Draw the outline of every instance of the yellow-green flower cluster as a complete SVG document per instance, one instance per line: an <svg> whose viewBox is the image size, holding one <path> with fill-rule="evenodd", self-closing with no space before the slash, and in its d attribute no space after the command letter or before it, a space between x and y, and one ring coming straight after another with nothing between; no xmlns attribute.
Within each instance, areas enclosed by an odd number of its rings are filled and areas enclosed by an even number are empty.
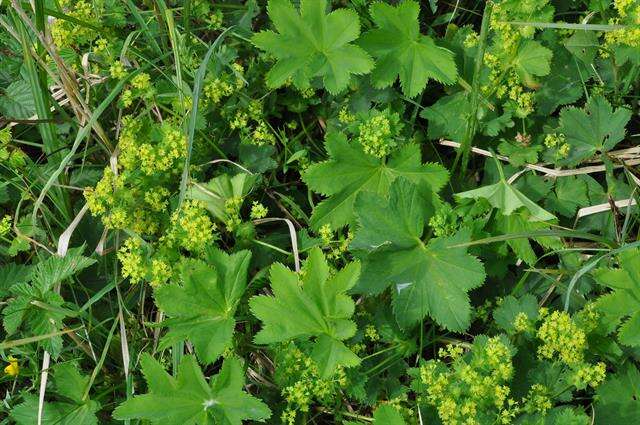
<svg viewBox="0 0 640 425"><path fill-rule="evenodd" d="M484 57L484 63L489 69L488 82L480 88L485 95L495 94L498 99L506 99L517 116L523 119L534 111L534 93L525 87L531 87L532 81L523 81L514 68L514 59L523 40L532 38L535 34L535 27L529 26L515 27L507 22L520 21L545 21L551 19L553 15L553 9L547 0L523 0L518 2L510 1L496 2L493 7L490 24L493 36L492 43Z"/></svg>
<svg viewBox="0 0 640 425"><path fill-rule="evenodd" d="M4 237L5 236L11 231L11 227L12 219L10 215L5 215L0 221L0 237Z"/></svg>
<svg viewBox="0 0 640 425"><path fill-rule="evenodd" d="M578 389L582 389L588 386L595 388L603 382L606 376L606 365L602 361L595 364L591 364L585 363L580 365L574 372L572 376L573 382Z"/></svg>
<svg viewBox="0 0 640 425"><path fill-rule="evenodd" d="M544 416L547 411L553 407L551 396L549 389L544 385L537 383L532 385L527 395L524 407L528 413L540 413Z"/></svg>
<svg viewBox="0 0 640 425"><path fill-rule="evenodd" d="M461 347L450 345L442 350L441 357L452 359L449 366L439 360L431 360L420 368L420 377L425 389L425 401L435 407L441 422L446 425L479 425L485 423L509 423L501 419L514 417L519 404L510 398L510 388L508 384L513 375L512 359L514 352L503 337L498 336L493 338L481 337L476 338L469 354L465 356Z"/></svg>
<svg viewBox="0 0 640 425"><path fill-rule="evenodd" d="M308 88L300 90L299 91L300 95L305 99L309 99L315 96L315 91L312 87L308 87Z"/></svg>
<svg viewBox="0 0 640 425"><path fill-rule="evenodd" d="M250 217L253 220L265 218L268 214L268 209L262 204L257 201L254 201L251 208Z"/></svg>
<svg viewBox="0 0 640 425"><path fill-rule="evenodd" d="M116 229L121 229L126 227L130 224L131 219L126 208L127 201L121 198L117 195L124 192L125 182L121 175L116 176L111 168L109 166L104 170L102 179L98 182L94 188L89 187L85 189L84 195L89 209L94 216L100 216L104 225L109 228Z"/></svg>
<svg viewBox="0 0 640 425"><path fill-rule="evenodd" d="M128 278L132 284L138 283L144 280L147 272L146 267L146 262L141 240L137 238L129 238L124 243L122 247L118 251L117 256L120 262L122 270L121 270L123 277Z"/></svg>
<svg viewBox="0 0 640 425"><path fill-rule="evenodd" d="M106 38L98 37L94 42L93 53L100 53L106 51L108 48L109 43Z"/></svg>
<svg viewBox="0 0 640 425"><path fill-rule="evenodd" d="M9 144L12 139L11 127L4 127L4 128L0 130L0 146L4 147L5 146Z"/></svg>
<svg viewBox="0 0 640 425"><path fill-rule="evenodd" d="M393 134L390 121L384 114L376 114L368 120L359 125L358 130L358 141L361 145L365 153L378 158L382 158L389 154L396 145Z"/></svg>
<svg viewBox="0 0 640 425"><path fill-rule="evenodd" d="M141 90L146 90L150 88L151 87L150 80L150 75L146 73L143 72L138 74L134 77L133 77L131 81L131 85L136 89Z"/></svg>
<svg viewBox="0 0 640 425"><path fill-rule="evenodd" d="M532 324L527 314L523 312L519 312L516 316L513 323L514 328L516 332L521 333L527 333L533 330Z"/></svg>
<svg viewBox="0 0 640 425"><path fill-rule="evenodd" d="M635 10L637 13L637 8L640 6L636 0L614 0L614 7L617 11L620 16L624 18L631 12L633 7L635 6L634 12Z"/></svg>
<svg viewBox="0 0 640 425"><path fill-rule="evenodd" d="M268 126L264 120L260 120L256 126L253 130L250 140L253 144L258 146L269 145L274 145L276 141L275 137Z"/></svg>
<svg viewBox="0 0 640 425"><path fill-rule="evenodd" d="M519 31L514 30L513 26L508 23L510 20L508 14L509 10L501 5L502 4L498 3L494 5L490 21L490 28L494 33L497 39L495 44L501 46L504 51L511 53L516 49L521 36Z"/></svg>
<svg viewBox="0 0 640 425"><path fill-rule="evenodd" d="M635 48L640 48L640 25L635 27L629 27L607 32L605 34L605 45L609 46L617 44ZM609 23L614 24L618 24L620 21L614 20Z"/></svg>
<svg viewBox="0 0 640 425"><path fill-rule="evenodd" d="M493 92L498 99L506 99L513 104L517 116L521 117L525 117L533 112L534 104L533 92L525 90L520 78L514 69L505 70L503 60L488 51L484 57L485 65L490 68L489 83L481 88L485 95L489 95Z"/></svg>
<svg viewBox="0 0 640 425"><path fill-rule="evenodd" d="M201 201L193 200L186 200L181 209L176 210L171 216L171 225L166 235L163 236L160 241L168 244L169 246L178 247L194 253L202 252L206 246L216 238L216 227Z"/></svg>
<svg viewBox="0 0 640 425"><path fill-rule="evenodd" d="M347 106L344 106L339 112L338 116L338 120L343 124L349 124L353 123L356 119L355 115L351 114Z"/></svg>
<svg viewBox="0 0 640 425"><path fill-rule="evenodd" d="M130 117L123 120L124 126L119 139L119 147L121 152L118 163L128 170L139 169L148 176L160 173L178 173L183 162L187 144L187 138L180 128L166 121L159 125L159 129L160 137L155 140L142 132L156 130L158 125L153 125L151 129L144 129L143 123Z"/></svg>
<svg viewBox="0 0 640 425"><path fill-rule="evenodd" d="M156 212L160 212L166 210L168 203L168 198L170 194L166 187L158 186L145 191L144 200L147 205L152 211Z"/></svg>
<svg viewBox="0 0 640 425"><path fill-rule="evenodd" d="M380 336L375 326L371 325L367 325L364 330L364 337L370 341L372 342L376 342L380 340Z"/></svg>
<svg viewBox="0 0 640 425"><path fill-rule="evenodd" d="M235 196L225 200L225 212L226 216L225 223L226 229L231 232L238 226L242 223L240 212L243 202L242 197Z"/></svg>
<svg viewBox="0 0 640 425"><path fill-rule="evenodd" d="M320 227L319 231L319 235L322 241L323 245L328 246L330 245L333 239L333 232L331 228L330 224L327 223Z"/></svg>
<svg viewBox="0 0 640 425"><path fill-rule="evenodd" d="M111 65L109 69L110 76L115 79L119 79L118 80L123 78L127 75L127 71L126 71L124 66L120 60L115 60Z"/></svg>
<svg viewBox="0 0 640 425"><path fill-rule="evenodd" d="M488 321L495 306L491 299L487 299L483 304L475 308L474 314L476 319L481 321L484 322Z"/></svg>
<svg viewBox="0 0 640 425"><path fill-rule="evenodd" d="M173 269L167 261L158 258L154 258L151 262L151 275L149 283L153 286L158 286L163 284L170 280L173 276Z"/></svg>
<svg viewBox="0 0 640 425"><path fill-rule="evenodd" d="M349 245L353 239L354 236L351 231L347 232L346 236L338 233L337 240L329 224L325 224L319 228L318 234L323 247L329 249L329 251L326 255L328 259L336 260L342 256L348 249Z"/></svg>
<svg viewBox="0 0 640 425"><path fill-rule="evenodd" d="M640 2L636 0L614 0L614 7L618 14L618 17L610 19L608 23L612 25L624 25L624 27L616 30L610 31L604 33L605 47L609 48L600 50L601 57L608 57L610 53L610 48L617 45L635 48L640 48Z"/></svg>
<svg viewBox="0 0 640 425"><path fill-rule="evenodd" d="M71 20L56 18L51 26L51 35L54 42L59 48L71 46L83 45L92 41L98 36L98 32L86 26L77 24ZM97 16L100 16L101 10L94 10L92 2L84 0L60 0L58 3L66 15L76 20L95 24L99 22Z"/></svg>
<svg viewBox="0 0 640 425"><path fill-rule="evenodd" d="M245 82L243 77L244 69L241 64L235 63L231 65L232 73L224 72L217 77L208 79L203 87L203 91L205 98L205 104L210 102L211 104L216 105L220 103L225 98L229 97L244 86Z"/></svg>
<svg viewBox="0 0 640 425"><path fill-rule="evenodd" d="M233 130L240 130L244 129L248 126L249 118L248 114L245 111L239 110L235 112L233 118L229 122L229 127Z"/></svg>
<svg viewBox="0 0 640 425"><path fill-rule="evenodd" d="M203 88L203 92L207 100L214 104L218 104L224 98L229 96L234 93L235 88L226 78L221 77L219 78L215 78L206 83Z"/></svg>
<svg viewBox="0 0 640 425"><path fill-rule="evenodd" d="M543 322L537 332L537 337L542 343L538 348L538 356L542 359L546 359L551 360L556 358L569 366L578 364L583 362L586 345L586 337L585 333L572 319L569 314L563 311L555 311L544 318Z"/></svg>
<svg viewBox="0 0 640 425"><path fill-rule="evenodd" d="M452 235L457 230L456 221L452 216L452 212L451 208L443 207L436 212L429 220L428 223L429 227L432 229L434 236L439 237Z"/></svg>
<svg viewBox="0 0 640 425"><path fill-rule="evenodd" d="M186 138L178 128L167 121L161 124L150 124L143 119L137 119L125 116L119 140L120 155L115 170L110 167L105 168L102 179L96 184L95 188L86 188L85 195L89 208L93 215L99 216L106 227L113 229L130 229L141 235L156 235L159 231L168 203L170 191L166 186L171 181L170 177L178 173L183 162L186 149Z"/></svg>
<svg viewBox="0 0 640 425"><path fill-rule="evenodd" d="M598 327L601 314L597 309L597 305L593 302L589 302L575 315L574 320L584 331L588 333L594 330Z"/></svg>
<svg viewBox="0 0 640 425"><path fill-rule="evenodd" d="M0 132L0 162L2 163L6 162L6 165L10 168L22 168L26 163L27 156L20 148L10 145L10 141L12 140L11 127L4 127Z"/></svg>
<svg viewBox="0 0 640 425"><path fill-rule="evenodd" d="M222 11L218 9L210 14L207 18L206 20L209 29L214 31L218 30L222 27L223 21L223 15Z"/></svg>
<svg viewBox="0 0 640 425"><path fill-rule="evenodd" d="M516 115L520 117L525 117L532 113L534 108L533 96L533 92L529 91L525 91L525 89L521 83L519 78L516 72L512 70L507 81L507 85L509 88L508 93L508 97L516 106Z"/></svg>
<svg viewBox="0 0 640 425"><path fill-rule="evenodd" d="M146 73L138 73L131 81L131 85L122 92L121 99L122 106L126 108L130 107L135 99L149 99L153 97L155 93L155 90L152 85L150 79L150 75ZM115 75L121 75L119 69L114 69Z"/></svg>
<svg viewBox="0 0 640 425"><path fill-rule="evenodd" d="M321 378L318 368L314 361L292 343L284 347L283 352L279 359L277 371L277 379L282 387L281 393L287 403L287 407L281 417L282 423L294 425L299 412L308 413L312 404L317 403L328 405L333 401L339 390L347 385L347 379L343 368L338 366L334 374L328 378Z"/></svg>
<svg viewBox="0 0 640 425"><path fill-rule="evenodd" d="M559 158L566 158L570 151L570 145L566 141L565 135L562 133L552 133L546 135L544 141L544 145L549 149L555 149L556 155Z"/></svg>
<svg viewBox="0 0 640 425"><path fill-rule="evenodd" d="M479 35L475 32L472 31L466 36L464 41L463 42L464 47L467 48L471 48L475 47L478 43L479 39Z"/></svg>

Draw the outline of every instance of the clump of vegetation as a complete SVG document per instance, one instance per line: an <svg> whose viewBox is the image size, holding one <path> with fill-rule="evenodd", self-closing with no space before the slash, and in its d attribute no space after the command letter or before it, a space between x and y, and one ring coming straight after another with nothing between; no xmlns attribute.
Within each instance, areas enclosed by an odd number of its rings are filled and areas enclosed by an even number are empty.
<svg viewBox="0 0 640 425"><path fill-rule="evenodd" d="M497 0L486 2L391 0L152 0L13 1L0 3L0 356L2 360L0 424L283 424L602 425L640 423L640 301L639 186L640 0Z"/></svg>

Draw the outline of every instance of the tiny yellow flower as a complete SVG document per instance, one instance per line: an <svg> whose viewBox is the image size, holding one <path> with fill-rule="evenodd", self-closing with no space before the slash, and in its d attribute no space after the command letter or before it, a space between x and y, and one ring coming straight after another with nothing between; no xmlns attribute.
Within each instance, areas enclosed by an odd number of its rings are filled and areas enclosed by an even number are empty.
<svg viewBox="0 0 640 425"><path fill-rule="evenodd" d="M10 376L17 376L19 373L20 368L18 362L17 358L10 356L8 359L9 364L4 368L5 375L6 374Z"/></svg>

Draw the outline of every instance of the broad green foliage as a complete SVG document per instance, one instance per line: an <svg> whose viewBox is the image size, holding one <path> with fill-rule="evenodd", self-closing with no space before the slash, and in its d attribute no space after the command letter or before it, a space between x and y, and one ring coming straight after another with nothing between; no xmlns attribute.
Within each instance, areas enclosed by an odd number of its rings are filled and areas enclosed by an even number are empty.
<svg viewBox="0 0 640 425"><path fill-rule="evenodd" d="M143 419L155 424L174 425L218 424L239 425L246 419L261 422L270 417L270 411L266 405L254 397L243 391L244 379L242 367L238 359L230 358L225 360L220 372L207 381L193 356L185 356L179 366L175 376L168 374L160 363L145 353L141 360L142 369L148 386L148 392L125 402L114 411L114 418L119 420L134 419Z"/></svg>
<svg viewBox="0 0 640 425"><path fill-rule="evenodd" d="M76 273L92 265L96 261L81 255L83 248L77 248L69 251L65 257L51 256L39 263L33 268L31 273L16 273L22 280L16 280L8 290L12 297L2 311L3 315L3 327L8 335L14 335L21 329L31 335L47 335L60 331L63 326L63 319L74 315L74 312L63 307L64 300L55 290L56 286ZM62 338L58 336L52 336L40 343L56 357L62 349Z"/></svg>
<svg viewBox="0 0 640 425"><path fill-rule="evenodd" d="M556 211L563 216L571 218L575 215L577 208L589 205L589 201L587 191L587 182L574 176L567 176L566 178L560 179L556 182L555 187L553 192L549 194L546 200L546 205L552 210Z"/></svg>
<svg viewBox="0 0 640 425"><path fill-rule="evenodd" d="M498 209L507 216L522 208L528 211L530 215L530 220L535 221L546 221L555 219L555 216L542 208L528 198L520 191L507 181L500 165L496 161L500 174L500 178L498 182L494 184L463 192L455 194L456 198L486 199L493 207Z"/></svg>
<svg viewBox="0 0 640 425"><path fill-rule="evenodd" d="M291 80L299 89L309 89L312 77L321 77L328 91L335 94L345 89L349 83L352 74L367 74L373 67L373 61L366 52L352 43L360 36L360 24L358 15L349 10L341 9L326 14L327 4L326 0L301 0L299 13L289 0L268 0L268 10L269 16L277 31L263 31L256 34L252 40L254 44L276 58L277 62L267 73L267 82L272 87L279 87Z"/></svg>
<svg viewBox="0 0 640 425"><path fill-rule="evenodd" d="M598 400L595 407L597 423L609 424L631 425L640 422L640 373L636 367L631 365L625 365L621 371L604 382L597 392Z"/></svg>
<svg viewBox="0 0 640 425"><path fill-rule="evenodd" d="M614 109L606 99L600 96L594 96L588 100L583 110L573 107L565 108L560 115L560 129L566 137L571 148L567 161L573 164L577 163L581 160L589 158L596 154L606 152L614 148L625 137L625 127L631 116L631 112L623 107Z"/></svg>
<svg viewBox="0 0 640 425"><path fill-rule="evenodd" d="M95 414L101 407L99 403L85 396L85 392L88 388L90 377L80 374L77 363L68 362L54 366L52 371L55 384L55 392L58 397L56 401L47 401L43 408L42 423L48 425L58 424L65 425L98 425L98 419ZM29 397L23 403L18 405L11 413L11 418L19 425L30 425L37 423L38 411L38 401L36 397Z"/></svg>
<svg viewBox="0 0 640 425"><path fill-rule="evenodd" d="M493 319L502 329L510 335L516 334L522 331L514 327L520 314L524 313L526 319L532 322L536 321L538 317L538 307L535 296L528 294L518 299L512 296L511 295L502 300L501 304L493 311Z"/></svg>
<svg viewBox="0 0 640 425"><path fill-rule="evenodd" d="M516 70L520 78L524 80L532 78L532 76L547 76L550 72L550 61L554 52L544 47L539 42L533 41L526 41L521 44L519 48L514 61Z"/></svg>
<svg viewBox="0 0 640 425"><path fill-rule="evenodd" d="M313 249L300 275L288 269L281 264L274 264L269 271L273 296L260 295L252 298L249 302L252 313L263 322L263 328L255 335L255 343L262 344L280 342L302 337L317 337L312 356L321 369L322 376L332 375L337 365L352 366L358 364L359 360L341 341L353 336L356 331L356 324L351 320L354 310L354 301L345 293L355 285L360 273L360 263L353 262L332 276L322 252L318 249Z"/></svg>
<svg viewBox="0 0 640 425"><path fill-rule="evenodd" d="M485 273L480 261L466 252L466 247L455 247L468 241L470 233L462 231L452 237L436 238L424 243L422 239L429 201L422 196L417 187L403 178L392 184L388 200L376 194L365 192L358 197L356 204L359 227L351 247L368 251L363 264L363 272L357 288L360 293L377 294L390 285L393 295L394 311L399 324L404 327L409 327L429 316L446 329L457 331L464 331L470 324L471 308L467 292L484 283Z"/></svg>
<svg viewBox="0 0 640 425"><path fill-rule="evenodd" d="M373 416L374 420L374 424L379 425L377 424L396 425L405 425L405 422L402 416L398 411L398 410L391 405L387 404L383 404L375 411Z"/></svg>
<svg viewBox="0 0 640 425"><path fill-rule="evenodd" d="M359 44L367 50L376 60L376 65L371 76L376 87L386 87L392 84L399 78L403 93L409 97L414 97L423 91L429 79L433 79L446 84L453 84L457 76L457 72L453 54L447 49L437 46L433 39L420 33L420 28L418 16L420 11L419 3L413 0L404 0L395 7L378 1L372 5L370 10L371 16L377 28L368 32L361 37Z"/></svg>
<svg viewBox="0 0 640 425"><path fill-rule="evenodd" d="M334 229L354 222L353 204L359 193L369 191L382 195L386 195L392 182L399 177L404 177L433 191L439 190L447 180L447 171L438 164L423 164L418 146L413 144L404 146L386 161L364 154L360 148L349 143L344 135L339 133L333 133L326 136L325 147L331 159L311 165L304 174L303 179L311 189L329 197L317 205L311 218L311 225L316 229L327 223Z"/></svg>
<svg viewBox="0 0 640 425"><path fill-rule="evenodd" d="M603 313L611 330L617 329L619 342L628 346L640 346L640 251L636 248L621 252L618 256L619 268L604 268L595 271L594 276L598 283L612 290L598 300L598 307Z"/></svg>
<svg viewBox="0 0 640 425"><path fill-rule="evenodd" d="M640 173L640 0L496 0L486 1L352 0L33 0L0 3L0 425L183 425L264 423L290 425L640 425Z"/></svg>
<svg viewBox="0 0 640 425"><path fill-rule="evenodd" d="M246 250L230 255L214 248L208 252L206 258L207 263L196 262L184 266L181 284L173 283L161 286L155 290L155 303L170 317L162 323L170 329L162 339L161 347L167 347L187 339L193 343L200 361L204 363L212 363L230 346L235 326L234 314L247 285L247 276L251 253Z"/></svg>
<svg viewBox="0 0 640 425"><path fill-rule="evenodd" d="M207 183L199 183L193 186L190 194L192 198L202 201L206 207L214 216L223 221L227 221L230 217L229 212L225 206L225 203L235 198L242 198L248 194L256 183L258 177L245 173L241 173L231 176L225 174L211 180Z"/></svg>
<svg viewBox="0 0 640 425"><path fill-rule="evenodd" d="M0 111L4 116L16 119L27 119L35 113L35 107L33 97L29 85L26 81L19 79L10 84L4 91L3 95L0 99Z"/></svg>

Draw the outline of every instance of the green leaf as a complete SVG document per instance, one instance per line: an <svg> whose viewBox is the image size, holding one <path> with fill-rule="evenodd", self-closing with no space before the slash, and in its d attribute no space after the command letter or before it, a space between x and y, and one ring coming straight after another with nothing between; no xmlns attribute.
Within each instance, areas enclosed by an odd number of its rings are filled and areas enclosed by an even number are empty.
<svg viewBox="0 0 640 425"><path fill-rule="evenodd" d="M514 63L515 68L521 79L526 80L534 76L545 76L549 74L550 70L550 64L553 54L551 50L541 45L538 41L528 40L520 45Z"/></svg>
<svg viewBox="0 0 640 425"><path fill-rule="evenodd" d="M54 373L56 388L56 392L60 395L65 397L78 403L82 403L82 399L87 386L89 382L89 377L81 375L77 363L69 362L54 365Z"/></svg>
<svg viewBox="0 0 640 425"><path fill-rule="evenodd" d="M36 114L35 103L29 83L22 79L18 79L2 90L2 94L0 97L0 112L5 117L17 119L28 119Z"/></svg>
<svg viewBox="0 0 640 425"><path fill-rule="evenodd" d="M194 183L188 193L188 197L202 201L207 209L212 213L212 215L221 221L226 221L230 218L225 206L226 201L234 197L243 198L253 189L260 177L260 175L244 173L240 173L231 177L226 174L221 175L211 180L206 184L200 183Z"/></svg>
<svg viewBox="0 0 640 425"><path fill-rule="evenodd" d="M593 63L600 45L596 32L592 31L576 31L573 35L564 41L564 45L568 51L572 53L576 57L587 65Z"/></svg>
<svg viewBox="0 0 640 425"><path fill-rule="evenodd" d="M546 200L545 205L549 210L558 212L561 215L570 218L574 217L577 208L589 205L589 200L587 194L587 185L585 181L574 176L566 176L557 179L554 192L549 195Z"/></svg>
<svg viewBox="0 0 640 425"><path fill-rule="evenodd" d="M29 394L26 394L23 402L17 405L11 410L10 417L14 420L17 425L32 425L37 423L39 403L37 397ZM59 425L66 423L62 421L63 413L63 409L58 403L45 403L43 408L42 421L42 425Z"/></svg>
<svg viewBox="0 0 640 425"><path fill-rule="evenodd" d="M498 213L495 217L495 230L501 234L505 235L520 234L545 230L550 230L550 226L545 222L530 220L530 214L525 210L519 210L509 215L505 215ZM506 243L521 260L533 267L537 261L537 256L531 245L529 238L508 239ZM544 247L559 249L563 246L561 240L553 237L535 237L534 240Z"/></svg>
<svg viewBox="0 0 640 425"><path fill-rule="evenodd" d="M37 286L41 292L45 292L51 289L56 284L68 278L82 270L94 264L96 260L81 255L85 247L79 247L77 248L69 249L65 257L61 257L54 255L39 263L34 267L32 279L33 284Z"/></svg>
<svg viewBox="0 0 640 425"><path fill-rule="evenodd" d="M161 286L155 290L155 297L158 307L167 313L170 319L164 321L163 325L169 327L169 332L162 338L161 347L167 347L179 341L190 340L194 345L198 358L205 363L212 363L230 346L235 326L234 316L238 303L246 288L248 271L251 255L250 251L241 251L231 256L215 248L209 252L208 261L213 264L193 263L183 271L182 286L174 283Z"/></svg>
<svg viewBox="0 0 640 425"><path fill-rule="evenodd" d="M322 77L325 88L332 94L336 94L346 88L353 74L360 75L370 72L373 67L373 61L366 52L352 43L360 36L360 25L358 16L354 11L346 9L338 9L326 15L327 4L326 0L301 0L299 13L289 0L269 0L267 8L269 16L277 32L266 30L253 35L252 41L256 46L276 58L277 62L267 74L267 84L274 89L281 86L291 79L296 87L303 89L309 88L312 77Z"/></svg>
<svg viewBox="0 0 640 425"><path fill-rule="evenodd" d="M270 417L270 411L264 403L243 391L244 379L242 368L238 360L231 358L225 359L219 374L214 376L208 384L194 356L184 356L179 366L176 377L169 376L160 363L145 353L141 359L142 369L148 385L148 393L136 396L124 402L114 410L113 417L118 420L137 419L149 420L152 424L173 425L196 425L210 423L241 425L243 420L252 420L262 422Z"/></svg>
<svg viewBox="0 0 640 425"><path fill-rule="evenodd" d="M0 297L6 296L6 295L13 284L28 282L31 280L32 268L31 266L20 264L10 263L0 267Z"/></svg>
<svg viewBox="0 0 640 425"><path fill-rule="evenodd" d="M592 422L590 416L587 416L582 408L560 407L556 407L549 411L544 419L544 425L590 425ZM534 419L531 425L538 423L538 420Z"/></svg>
<svg viewBox="0 0 640 425"><path fill-rule="evenodd" d="M527 294L518 299L510 295L504 298L502 302L493 312L494 321L511 336L515 333L514 322L518 313L525 313L532 324L538 319L538 305L536 297L530 294Z"/></svg>
<svg viewBox="0 0 640 425"><path fill-rule="evenodd" d="M428 120L429 124L427 131L428 139L435 140L441 138L448 138L454 141L461 142L464 137L466 127L459 122L469 116L470 110L470 103L466 92L459 92L455 94L441 97L432 105L423 109L420 116Z"/></svg>
<svg viewBox="0 0 640 425"><path fill-rule="evenodd" d="M311 357L318 366L321 378L327 378L333 375L337 366L341 365L347 367L356 367L360 362L360 358L355 354L342 342L327 335L320 335L317 339L312 352Z"/></svg>
<svg viewBox="0 0 640 425"><path fill-rule="evenodd" d="M54 285L68 278L87 267L95 263L94 259L82 256L83 247L70 249L65 257L53 255L34 266L30 275L31 282L14 283L9 290L13 297L7 301L7 305L3 310L3 325L8 335L18 332L21 326L28 337L54 333L61 330L64 326L63 319L74 314L74 312L62 307L65 301L57 292L53 291ZM62 347L62 340L60 336L55 336L37 343L49 351L56 358Z"/></svg>
<svg viewBox="0 0 640 425"><path fill-rule="evenodd" d="M511 164L516 167L519 167L525 164L534 164L538 162L538 152L542 150L542 147L538 145L528 146L517 146L506 141L504 141L499 144L498 149L499 153L508 157Z"/></svg>
<svg viewBox="0 0 640 425"><path fill-rule="evenodd" d="M633 364L628 363L619 372L612 376L609 376L605 382L598 387L596 403L594 408L596 417L595 423L600 424L633 425L640 423L640 373Z"/></svg>
<svg viewBox="0 0 640 425"><path fill-rule="evenodd" d="M356 262L350 263L331 277L329 273L329 267L320 248L313 248L300 275L277 263L271 266L270 277L273 296L261 295L252 297L249 301L251 311L262 323L262 328L256 335L254 339L257 344L267 344L286 341L301 337L317 337L314 359L323 373L334 373L336 364L351 366L358 363L357 357L341 341L353 336L356 331L356 325L351 319L355 305L352 299L347 295L347 291L353 287L357 280L360 272L360 264Z"/></svg>
<svg viewBox="0 0 640 425"><path fill-rule="evenodd" d="M529 220L536 221L546 221L555 219L556 217L539 206L528 198L521 192L506 181L502 174L500 180L494 184L455 194L456 197L462 199L466 198L473 199L486 199L493 207L498 209L505 215L509 215L520 208L528 210L531 215Z"/></svg>
<svg viewBox="0 0 640 425"><path fill-rule="evenodd" d="M378 28L368 32L361 37L360 43L377 61L371 77L378 88L388 87L399 77L403 93L409 97L414 97L423 91L429 79L433 79L446 84L453 84L457 76L457 71L453 53L447 49L437 46L433 39L420 33L419 20L420 5L412 0L405 0L395 7L382 2L377 2L372 5L370 11L372 19Z"/></svg>
<svg viewBox="0 0 640 425"><path fill-rule="evenodd" d="M583 82L585 83L590 79L591 75L585 65L575 61L571 54L565 49L555 49L553 58L551 64L551 72L540 81L541 85L535 94L536 113L541 116L547 117L556 110L558 106L565 105L577 101L583 94Z"/></svg>
<svg viewBox="0 0 640 425"><path fill-rule="evenodd" d="M610 329L614 329L621 324L618 330L618 340L625 345L635 347L640 347L640 249L636 248L623 251L617 255L619 268L604 268L596 270L593 274L598 283L610 288L612 292L602 296L597 301L597 306L604 314L604 318L608 323Z"/></svg>
<svg viewBox="0 0 640 425"><path fill-rule="evenodd" d="M388 200L374 193L366 192L359 195L355 205L359 226L351 248L369 251L363 264L363 273L356 289L360 292L377 294L389 286L393 287L395 317L401 327L409 327L428 315L445 328L455 331L463 331L469 326L471 313L468 291L484 283L485 273L481 262L466 252L466 248L452 246L469 241L469 232L463 231L452 237L435 238L426 243L422 239L428 203L416 186L403 178L393 183Z"/></svg>
<svg viewBox="0 0 640 425"><path fill-rule="evenodd" d="M576 164L599 153L606 152L614 148L618 143L624 139L626 133L625 128L631 117L631 111L623 107L618 108L614 110L609 102L603 96L592 96L583 109L572 107L563 109L560 114L560 131L566 136L566 140L571 148L566 163Z"/></svg>
<svg viewBox="0 0 640 425"><path fill-rule="evenodd" d="M442 138L446 138L456 141L461 142L464 137L465 131L465 126L460 124L461 121L466 121L471 113L471 107L467 92L462 91L451 95L440 97L434 104L423 109L420 116L428 120L429 124L427 131L428 138L434 140ZM497 136L502 130L515 126L510 111L504 111L502 115L499 115L495 112L485 108L481 105L478 112L479 118L478 129L482 134L493 137Z"/></svg>
<svg viewBox="0 0 640 425"><path fill-rule="evenodd" d="M42 422L45 425L98 425L98 420L96 413L101 407L99 403L89 398L83 399L84 392L89 382L89 377L81 374L77 363L68 362L55 365L52 369L56 395L60 396L58 401L46 401L44 404ZM19 425L32 425L37 423L39 403L37 397L27 396L24 402L14 407L11 411L11 418Z"/></svg>
<svg viewBox="0 0 640 425"><path fill-rule="evenodd" d="M379 425L405 425L405 422L402 416L397 409L393 406L389 404L381 404L375 411L373 416L374 420L374 424Z"/></svg>
<svg viewBox="0 0 640 425"><path fill-rule="evenodd" d="M363 152L358 144L349 144L344 133L330 133L326 136L325 147L331 159L311 165L303 175L303 179L309 188L328 197L316 206L311 217L311 225L315 230L328 223L335 229L354 222L353 204L359 192L370 191L386 196L392 182L398 177L402 176L436 193L446 182L448 178L447 170L438 164L422 164L419 146L415 144L406 145L394 153L386 163Z"/></svg>

